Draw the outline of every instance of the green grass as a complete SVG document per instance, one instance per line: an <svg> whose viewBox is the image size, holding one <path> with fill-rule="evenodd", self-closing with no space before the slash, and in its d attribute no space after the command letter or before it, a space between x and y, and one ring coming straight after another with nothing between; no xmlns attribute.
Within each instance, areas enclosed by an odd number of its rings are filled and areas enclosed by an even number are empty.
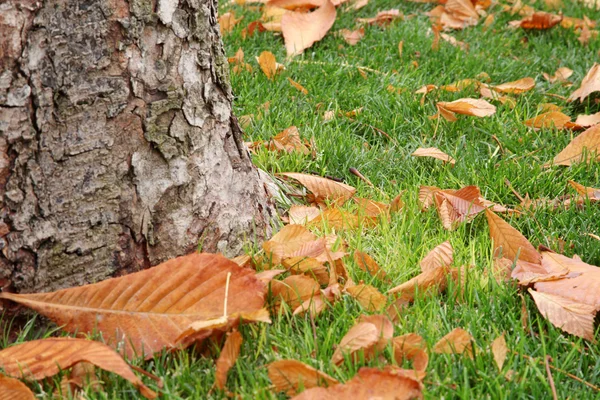
<svg viewBox="0 0 600 400"><path fill-rule="evenodd" d="M449 239L455 250L455 265L473 265L463 296L452 284L444 294L420 296L403 314L394 335L416 332L425 338L430 348L444 335L459 326L473 334L478 351L473 360L460 356L431 354L424 390L426 399L529 399L552 398L543 359L551 355L553 365L594 384L600 383L600 359L598 346L561 332L541 317L530 297L513 284L499 285L484 274L491 269L491 243L485 218L480 217L452 232L444 231L434 210L420 212L417 197L420 184L456 189L466 185L478 185L486 199L513 207L519 202L504 182L507 178L518 192L537 198L554 198L574 191L566 187L569 178L587 186L600 186L600 165L596 163L546 169L541 168L577 134L552 129L532 130L522 122L537 115L538 104L551 102L564 107L568 115L599 112L600 106L592 100L572 105L549 94L568 96L598 57L600 41L596 39L583 48L572 31L557 27L545 32L527 32L506 27L511 15L497 12L494 24L485 31L481 25L451 34L471 47L467 53L441 40L439 51L432 51L429 19L423 14L434 5L376 0L357 12L340 10L331 34L291 62L286 62L282 38L267 31L242 40L241 29L261 14L235 5L235 13L245 18L224 40L228 57L241 47L255 72L232 75L236 116L255 115L245 132L245 141L266 140L289 126L296 125L304 138L316 140L317 158L260 151L253 157L256 165L271 173L295 171L335 176L358 188L358 196L387 201L404 190L405 208L387 223L341 234L352 249L362 250L374 257L393 280L388 284L366 276L349 258L347 263L352 279L373 284L383 292L419 273L418 261L437 244ZM316 318L316 342L309 317L292 317L290 311L274 317L273 323L240 327L244 338L241 355L228 377L228 389L245 399L286 398L271 391L265 365L277 359L291 358L303 361L343 381L352 377L361 366L383 366L378 360L354 364L347 362L336 368L329 361L336 345L364 311L355 301L346 296ZM566 241L565 255L579 254L589 264L600 265L600 243L585 233L600 234L600 209L597 203L564 210L543 208L509 221L535 245L542 244L558 251L558 239ZM533 91L517 96L515 109L498 104L497 114L487 118L460 117L455 123L427 119L435 113L435 101L449 101L476 93L431 92L422 107L413 91L426 84L442 85L483 73L487 73L496 84L530 76L538 83ZM211 343L202 351L193 350L160 355L142 367L164 379L163 398L178 399L224 398L224 393L212 390L214 363L220 344ZM355 26L355 18L374 16L378 11L395 7L414 17L393 23L389 28L365 27L365 37L355 46L350 46L332 32ZM555 371L553 376L560 399L593 399L600 395L581 383ZM138 398L137 391L126 382L103 373L106 393L86 393L93 399ZM272 81L266 78L253 58L270 49L287 68ZM510 351L502 374L498 372L489 350L490 342L504 331ZM455 167L433 160L410 157L417 147L437 147L457 160ZM573 69L574 88L545 82L541 72L553 73L560 65ZM599 20L600 13L566 1L563 14ZM364 106L355 123L339 116L325 123L322 118L324 110L348 111ZM373 190L348 172L349 166L359 169L380 190ZM342 64L358 65L381 71L363 78L357 70ZM42 337L47 331L24 330L18 340ZM303 85L310 93L305 96L288 84L287 76ZM51 393L59 378L33 387ZM523 293L528 325L521 324ZM388 85L406 89L399 94L386 91ZM393 140L381 136L370 125L385 131ZM404 40L403 56L399 58L397 44ZM270 101L268 113L260 109L260 105ZM514 373L510 381L503 376L510 369ZM544 10L543 1L534 6Z"/></svg>

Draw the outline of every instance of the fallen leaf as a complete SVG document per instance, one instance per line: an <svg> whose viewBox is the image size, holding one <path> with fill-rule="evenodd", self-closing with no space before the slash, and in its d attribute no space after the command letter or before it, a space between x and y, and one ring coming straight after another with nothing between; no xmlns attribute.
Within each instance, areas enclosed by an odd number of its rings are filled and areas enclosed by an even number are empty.
<svg viewBox="0 0 600 400"><path fill-rule="evenodd" d="M327 268L324 263L314 258L300 256L285 259L282 261L282 265L293 274L304 274L314 279L322 285L325 285L329 283L330 276Z"/></svg>
<svg viewBox="0 0 600 400"><path fill-rule="evenodd" d="M504 336L504 334L502 334L493 341L491 345L491 349L493 356L495 362L499 370L502 371L503 366L506 359L508 350Z"/></svg>
<svg viewBox="0 0 600 400"><path fill-rule="evenodd" d="M413 301L417 292L422 293L432 290L436 290L440 292L445 290L447 283L448 268L443 267L433 269L424 271L415 277L389 290L388 293L399 293L399 295L395 301L394 304L399 307Z"/></svg>
<svg viewBox="0 0 600 400"><path fill-rule="evenodd" d="M302 389L308 389L316 387L327 387L340 383L334 378L306 364L296 360L280 360L271 363L267 366L269 378L273 384L276 392L280 392L285 391L288 396L294 396Z"/></svg>
<svg viewBox="0 0 600 400"><path fill-rule="evenodd" d="M421 336L414 333L411 333L392 338L392 343L395 361L399 365L401 365L405 359L411 360L413 364L413 368L418 371L425 371L427 367L429 359L426 349L426 344L424 340Z"/></svg>
<svg viewBox="0 0 600 400"><path fill-rule="evenodd" d="M269 240L263 243L263 248L266 254L271 260L274 265L280 264L283 258L303 255L307 254L295 254L308 244L314 244L317 240L317 236L301 225L290 224L285 226Z"/></svg>
<svg viewBox="0 0 600 400"><path fill-rule="evenodd" d="M281 29L283 36L288 57L302 54L304 50L312 46L315 42L319 41L325 36L332 26L336 17L336 10L334 5L328 0L323 0L318 9L309 13L290 11L285 12L281 19Z"/></svg>
<svg viewBox="0 0 600 400"><path fill-rule="evenodd" d="M405 42L401 41L398 43L398 47L399 57L402 57L403 49L403 43Z"/></svg>
<svg viewBox="0 0 600 400"><path fill-rule="evenodd" d="M243 48L239 48L233 57L228 57L228 63L233 65L232 72L237 75L243 71L252 72L252 66L249 64L244 62L244 53L242 49ZM242 124L242 117L240 117L240 124Z"/></svg>
<svg viewBox="0 0 600 400"><path fill-rule="evenodd" d="M596 310L593 306L576 302L572 300L556 295L535 291L530 288L528 291L532 296L541 314L551 322L555 326L567 332L594 342L594 321Z"/></svg>
<svg viewBox="0 0 600 400"><path fill-rule="evenodd" d="M283 302L287 303L290 309L294 310L305 301L318 294L320 290L320 287L317 281L305 275L291 275L281 281L275 280L271 281L271 292L275 307L280 306Z"/></svg>
<svg viewBox="0 0 600 400"><path fill-rule="evenodd" d="M600 112L590 115L578 115L574 123L579 126L586 128L593 126L599 123L600 123Z"/></svg>
<svg viewBox="0 0 600 400"><path fill-rule="evenodd" d="M365 309L370 312L374 312L381 311L385 306L387 302L387 297L382 294L374 287L370 285L362 284L358 284L360 285L353 286L346 289L346 292L352 296Z"/></svg>
<svg viewBox="0 0 600 400"><path fill-rule="evenodd" d="M63 397L70 396L75 398L85 386L89 386L92 391L99 392L102 388L102 382L96 378L95 366L89 362L82 361L73 365L70 372L62 377L60 384L60 393L58 390L54 392L58 396L62 394Z"/></svg>
<svg viewBox="0 0 600 400"><path fill-rule="evenodd" d="M441 354L461 354L466 352L469 357L472 357L473 353L472 343L473 339L470 333L461 328L455 328L436 343L433 348L433 352Z"/></svg>
<svg viewBox="0 0 600 400"><path fill-rule="evenodd" d="M552 163L556 165L563 165L568 166L587 160L587 161L600 160L600 125L594 125L576 137L553 159Z"/></svg>
<svg viewBox="0 0 600 400"><path fill-rule="evenodd" d="M300 84L297 82L288 77L288 80L292 86L302 93L306 95L308 94L308 90Z"/></svg>
<svg viewBox="0 0 600 400"><path fill-rule="evenodd" d="M49 338L30 341L8 347L0 351L0 366L6 374L12 377L40 380L47 377L55 375L61 371L69 368L78 362L85 361L105 370L112 372L131 382L140 392L145 397L151 399L156 398L157 394L144 385L142 381L134 374L128 364L113 350L102 343L88 340L63 337L64 338Z"/></svg>
<svg viewBox="0 0 600 400"><path fill-rule="evenodd" d="M454 165L456 161L451 157L437 148L432 147L430 148L419 148L412 153L412 156L421 157L430 157L438 159L443 161L448 162L452 165Z"/></svg>
<svg viewBox="0 0 600 400"><path fill-rule="evenodd" d="M526 120L524 124L530 127L538 129L548 129L552 128L561 129L565 128L567 124L571 123L571 118L563 113L559 111L551 111L539 115L531 119Z"/></svg>
<svg viewBox="0 0 600 400"><path fill-rule="evenodd" d="M512 94L519 94L528 91L532 90L535 86L535 82L533 78L527 77L515 81L509 82L499 85L493 87L494 90L498 92Z"/></svg>
<svg viewBox="0 0 600 400"><path fill-rule="evenodd" d="M480 117L485 117L493 115L496 111L496 107L482 99L465 98L449 102L438 102L437 107L440 114L448 121L455 121L456 118L455 114L459 114Z"/></svg>
<svg viewBox="0 0 600 400"><path fill-rule="evenodd" d="M312 220L307 225L310 227L321 227L326 226L337 231L345 229L352 229L359 225L359 220L357 216L351 213L335 207L328 208L321 212L319 216Z"/></svg>
<svg viewBox="0 0 600 400"><path fill-rule="evenodd" d="M334 303L337 299L341 297L341 294L338 282L324 289L317 295L305 301L299 306L294 310L293 315L297 315L302 314L308 311L313 317L315 317L326 308L328 303L330 304Z"/></svg>
<svg viewBox="0 0 600 400"><path fill-rule="evenodd" d="M221 34L224 35L232 31L236 24L243 19L243 17L236 19L233 12L227 12L220 16L218 20L219 25Z"/></svg>
<svg viewBox="0 0 600 400"><path fill-rule="evenodd" d="M535 264L541 264L541 257L530 242L518 231L501 218L491 211L486 210L486 215L488 222L491 237L494 244L495 255L500 247L502 250L502 256L512 261L519 260Z"/></svg>
<svg viewBox="0 0 600 400"><path fill-rule="evenodd" d="M458 40L454 37L450 35L444 33L440 33L440 37L445 41L456 47L458 47L464 51L468 51L469 45L463 42Z"/></svg>
<svg viewBox="0 0 600 400"><path fill-rule="evenodd" d="M309 147L311 145L307 142L303 142L300 136L300 134L296 126L292 126L287 128L272 138L266 145L269 150L274 151L281 151L289 153L296 152L306 155L310 155L311 151Z"/></svg>
<svg viewBox="0 0 600 400"><path fill-rule="evenodd" d="M375 17L371 18L361 18L357 19L358 22L365 23L372 25L377 25L381 27L387 26L397 19L403 19L403 14L397 9L387 10L378 12Z"/></svg>
<svg viewBox="0 0 600 400"><path fill-rule="evenodd" d="M229 333L218 358L216 362L215 379L215 384L218 389L223 390L226 384L228 371L233 367L239 355L243 339L241 333L238 331L234 331Z"/></svg>
<svg viewBox="0 0 600 400"><path fill-rule="evenodd" d="M358 267L362 270L368 272L372 276L378 276L383 279L386 276L385 271L383 271L374 259L367 254L363 252L356 250L354 253L354 260Z"/></svg>
<svg viewBox="0 0 600 400"><path fill-rule="evenodd" d="M408 375L410 374L396 372L392 369L383 371L373 368L362 367L359 371L357 375L350 380L343 384L339 384L326 388L314 388L306 390L299 395L291 399L293 400L354 399L379 399L410 400L422 398L422 386L418 379Z"/></svg>
<svg viewBox="0 0 600 400"><path fill-rule="evenodd" d="M568 101L573 101L577 99L581 102L591 94L595 92L600 91L600 64L594 63L586 75L583 79L580 87L576 90L569 96Z"/></svg>
<svg viewBox="0 0 600 400"><path fill-rule="evenodd" d="M220 255L196 253L176 258L146 270L92 284L49 293L29 294L0 293L0 298L12 300L33 309L52 320L65 331L80 334L101 332L105 341L110 345L123 351L128 357L141 356L149 359L156 352L176 346L176 341L188 326L195 321L209 321L223 316L227 281L229 280L229 294L227 308L232 314L255 312L263 307L265 286L256 276L253 270L241 267Z"/></svg>
<svg viewBox="0 0 600 400"><path fill-rule="evenodd" d="M312 206L292 205L288 212L289 224L295 224L304 225L318 216L321 212L319 208Z"/></svg>
<svg viewBox="0 0 600 400"><path fill-rule="evenodd" d="M589 187L584 186L569 179L568 183L584 198L588 199L592 201L600 201L600 189Z"/></svg>
<svg viewBox="0 0 600 400"><path fill-rule="evenodd" d="M356 190L354 187L322 177L307 174L286 172L279 174L296 180L308 189L313 194L315 202L322 203L325 201L331 201L339 205L341 205L355 194Z"/></svg>
<svg viewBox="0 0 600 400"><path fill-rule="evenodd" d="M572 75L574 71L572 69L565 67L559 67L555 72L553 76L551 76L547 73L543 73L544 78L551 83L560 82L567 82L567 79Z"/></svg>
<svg viewBox="0 0 600 400"><path fill-rule="evenodd" d="M272 80L281 68L279 66L273 53L269 51L264 51L257 57L257 61L260 67L263 72L267 77L267 78Z"/></svg>
<svg viewBox="0 0 600 400"><path fill-rule="evenodd" d="M335 351L331 360L332 363L339 364L344 360L344 355L354 355L356 352L369 349L377 344L379 340L379 332L377 328L374 324L367 322L361 322L350 328L350 329L342 339Z"/></svg>
<svg viewBox="0 0 600 400"><path fill-rule="evenodd" d="M343 29L339 31L344 40L349 44L353 46L357 44L364 36L364 28L359 28L361 29L354 30L352 31L347 29Z"/></svg>
<svg viewBox="0 0 600 400"><path fill-rule="evenodd" d="M453 249L449 241L446 241L441 244L437 246L432 250L421 260L420 265L421 269L423 272L435 269L441 267L449 267L453 262Z"/></svg>
<svg viewBox="0 0 600 400"><path fill-rule="evenodd" d="M9 377L0 374L0 400L35 400L35 396L27 386L19 380Z"/></svg>
<svg viewBox="0 0 600 400"><path fill-rule="evenodd" d="M441 190L438 188L432 188L433 192L433 199L440 219L444 228L448 230L454 230L460 223L472 220L481 212L486 210L482 203L479 188L475 186L467 186L457 190Z"/></svg>
<svg viewBox="0 0 600 400"><path fill-rule="evenodd" d="M539 30L544 30L549 29L560 23L562 20L562 16L549 13L545 12L537 11L532 14L527 16L519 21L511 21L510 24L512 26L520 27L524 29Z"/></svg>

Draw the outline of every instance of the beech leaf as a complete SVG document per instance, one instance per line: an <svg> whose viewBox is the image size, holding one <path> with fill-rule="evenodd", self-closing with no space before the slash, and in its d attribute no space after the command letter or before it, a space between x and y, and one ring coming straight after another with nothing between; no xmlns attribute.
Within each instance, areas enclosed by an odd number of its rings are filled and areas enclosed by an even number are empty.
<svg viewBox="0 0 600 400"><path fill-rule="evenodd" d="M370 285L362 284L346 288L346 292L352 296L365 309L370 312L374 312L382 310L385 306L387 302L387 297L382 294L374 287Z"/></svg>
<svg viewBox="0 0 600 400"><path fill-rule="evenodd" d="M491 211L486 210L486 215L488 222L491 237L494 243L494 252L502 247L502 255L512 261L517 259L534 264L541 264L541 256L532 245L522 234L501 218Z"/></svg>
<svg viewBox="0 0 600 400"><path fill-rule="evenodd" d="M301 389L308 389L316 387L325 387L335 385L339 383L336 379L306 364L296 360L280 360L271 363L267 366L269 378L273 384L276 392L285 391L288 396L293 396Z"/></svg>
<svg viewBox="0 0 600 400"><path fill-rule="evenodd" d="M600 64L594 63L582 81L580 87L576 90L569 96L568 101L573 101L579 99L580 103L591 94L595 92L600 91Z"/></svg>
<svg viewBox="0 0 600 400"><path fill-rule="evenodd" d="M25 384L18 380L14 378L8 377L0 374L0 400L35 400L35 397L33 393Z"/></svg>
<svg viewBox="0 0 600 400"><path fill-rule="evenodd" d="M356 189L349 185L339 182L318 176L299 173L294 173L288 172L279 174L294 179L307 188L314 195L316 203L321 203L326 200L334 202L339 205L343 204L343 203L355 195Z"/></svg>
<svg viewBox="0 0 600 400"><path fill-rule="evenodd" d="M455 328L436 343L433 348L433 352L437 353L458 354L465 352L471 357L473 353L472 343L473 339L470 333L461 328Z"/></svg>
<svg viewBox="0 0 600 400"><path fill-rule="evenodd" d="M573 139L559 154L555 156L552 163L556 165L562 165L569 166L584 161L586 156L590 159L587 161L600 160L600 124L590 127L578 136Z"/></svg>
<svg viewBox="0 0 600 400"><path fill-rule="evenodd" d="M310 47L316 42L321 40L327 33L334 24L336 16L336 10L334 5L328 0L323 0L318 9L309 13L305 13L292 11L288 11L281 17L281 30L284 38L287 55L292 56L302 54L304 50Z"/></svg>
<svg viewBox="0 0 600 400"><path fill-rule="evenodd" d="M491 345L491 349L494 360L499 370L502 371L503 366L506 359L508 350L504 336L504 334L502 334L493 341Z"/></svg>
<svg viewBox="0 0 600 400"><path fill-rule="evenodd" d="M421 260L420 265L421 269L423 272L441 267L449 267L453 262L453 249L449 241L446 241L441 244L437 246L433 249Z"/></svg>
<svg viewBox="0 0 600 400"><path fill-rule="evenodd" d="M225 387L227 379L227 373L235 363L239 355L241 346L243 341L242 334L238 331L233 331L228 335L219 357L216 362L215 380L215 384L218 389L223 390Z"/></svg>
<svg viewBox="0 0 600 400"><path fill-rule="evenodd" d="M419 148L412 153L412 156L421 157L430 157L435 158L454 165L456 161L451 157L437 148L432 147L430 148Z"/></svg>

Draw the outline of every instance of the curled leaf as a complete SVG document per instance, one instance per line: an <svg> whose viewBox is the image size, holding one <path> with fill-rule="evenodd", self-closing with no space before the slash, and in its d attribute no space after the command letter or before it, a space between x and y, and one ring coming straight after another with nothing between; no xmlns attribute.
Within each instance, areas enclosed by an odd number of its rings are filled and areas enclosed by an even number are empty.
<svg viewBox="0 0 600 400"><path fill-rule="evenodd" d="M5 376L0 374L0 400L35 400L35 397L33 393L25 384L18 380L10 377Z"/></svg>
<svg viewBox="0 0 600 400"><path fill-rule="evenodd" d="M336 379L306 364L296 360L280 360L271 363L267 366L269 378L273 384L276 392L280 392L285 391L288 396L294 396L301 389L308 389L316 387L328 387L339 383Z"/></svg>
<svg viewBox="0 0 600 400"><path fill-rule="evenodd" d="M313 12L307 13L288 11L284 13L281 19L281 30L284 38L287 55L292 56L302 54L305 50L324 37L332 26L336 17L336 10L334 5L329 0L325 0L319 3L321 3L319 8Z"/></svg>
<svg viewBox="0 0 600 400"><path fill-rule="evenodd" d="M573 101L579 99L580 103L591 94L595 92L600 91L600 64L594 63L582 81L580 87L576 90L569 96L568 101Z"/></svg>
<svg viewBox="0 0 600 400"><path fill-rule="evenodd" d="M447 154L436 148L433 147L429 148L419 148L412 153L412 156L419 157L430 157L435 158L454 165L456 161L451 157Z"/></svg>
<svg viewBox="0 0 600 400"><path fill-rule="evenodd" d="M225 388L228 372L235 363L239 355L243 339L241 334L239 331L235 331L228 334L228 335L220 355L216 362L215 381L216 387L221 390Z"/></svg>
<svg viewBox="0 0 600 400"><path fill-rule="evenodd" d="M433 352L437 353L460 354L465 352L471 357L473 353L472 343L473 339L470 333L461 328L456 328L446 335L435 344L433 348Z"/></svg>

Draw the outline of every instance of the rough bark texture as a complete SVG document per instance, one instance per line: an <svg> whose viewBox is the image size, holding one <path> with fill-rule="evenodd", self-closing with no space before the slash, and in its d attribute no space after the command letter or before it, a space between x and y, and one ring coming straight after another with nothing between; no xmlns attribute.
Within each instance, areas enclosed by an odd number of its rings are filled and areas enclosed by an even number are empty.
<svg viewBox="0 0 600 400"><path fill-rule="evenodd" d="M216 19L215 0L0 0L0 237L0 286L17 291L45 291L104 279L116 273L141 269L194 250L200 242L205 250L231 255L239 252L244 240L269 234L272 205L242 143L238 123L232 115L228 70Z"/></svg>

